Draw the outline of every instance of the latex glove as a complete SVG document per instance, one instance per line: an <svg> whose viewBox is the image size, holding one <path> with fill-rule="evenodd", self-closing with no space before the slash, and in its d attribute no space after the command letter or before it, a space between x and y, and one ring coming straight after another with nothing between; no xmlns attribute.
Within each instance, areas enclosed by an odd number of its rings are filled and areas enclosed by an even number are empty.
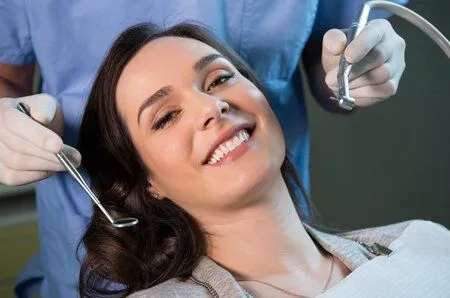
<svg viewBox="0 0 450 298"><path fill-rule="evenodd" d="M76 149L63 144L61 137L64 125L62 112L56 99L49 95L45 94L40 94L31 96L19 98L0 98L0 183L11 185L20 185L40 180L50 176L56 171L62 171L65 169L54 154L62 150L73 163L78 167L81 161L81 155ZM28 107L33 118L39 121L43 126L20 111L16 107L19 102L24 102Z"/></svg>
<svg viewBox="0 0 450 298"><path fill-rule="evenodd" d="M405 49L405 41L393 29L391 25L387 20L381 19L377 19L369 22L350 44L345 48L346 40L346 36L343 31L336 29L332 29L326 32L323 39L322 56L322 63L326 76L325 80L327 85L337 97L338 86L337 77L339 57L344 51L346 61L353 64L349 77L349 82L350 96L355 99L356 106L368 106L384 100L395 94L401 77L405 68L405 61L404 57Z"/></svg>

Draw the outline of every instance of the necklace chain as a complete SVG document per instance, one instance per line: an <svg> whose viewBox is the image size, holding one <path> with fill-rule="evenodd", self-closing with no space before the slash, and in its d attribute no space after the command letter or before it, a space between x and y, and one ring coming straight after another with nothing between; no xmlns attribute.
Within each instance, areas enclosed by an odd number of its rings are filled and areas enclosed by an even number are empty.
<svg viewBox="0 0 450 298"><path fill-rule="evenodd" d="M244 281L250 281L257 282L263 284L264 284L278 290L287 294L299 297L303 297L305 296L298 295L286 290L267 282L256 280L241 280ZM326 290L331 280L332 275L334 267L335 259L333 255L331 254L330 253L331 261L331 266L329 275L325 285L322 290L322 294Z"/></svg>

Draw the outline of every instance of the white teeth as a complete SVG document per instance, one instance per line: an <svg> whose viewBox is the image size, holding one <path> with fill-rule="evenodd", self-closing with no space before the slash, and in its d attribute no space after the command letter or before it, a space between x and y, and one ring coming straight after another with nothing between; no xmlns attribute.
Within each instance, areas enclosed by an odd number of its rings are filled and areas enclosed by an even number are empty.
<svg viewBox="0 0 450 298"><path fill-rule="evenodd" d="M208 162L208 164L213 164L217 163L218 160L213 157L214 158L211 158Z"/></svg>
<svg viewBox="0 0 450 298"><path fill-rule="evenodd" d="M227 147L223 144L221 144L218 149L223 153L222 157L227 154L229 153L229 151Z"/></svg>
<svg viewBox="0 0 450 298"><path fill-rule="evenodd" d="M208 162L208 164L214 164L221 160L221 159L236 148L241 144L249 139L249 135L246 130L242 129L234 136L228 140L224 142L215 150L211 156L211 157Z"/></svg>
<svg viewBox="0 0 450 298"><path fill-rule="evenodd" d="M225 144L228 150L231 151L235 149L234 144L232 140L227 140Z"/></svg>
<svg viewBox="0 0 450 298"><path fill-rule="evenodd" d="M235 148L241 144L242 142L239 138L238 136L235 136L232 140L235 146Z"/></svg>
<svg viewBox="0 0 450 298"><path fill-rule="evenodd" d="M216 159L219 160L225 155L221 150L216 150L214 154L216 157L217 155Z"/></svg>

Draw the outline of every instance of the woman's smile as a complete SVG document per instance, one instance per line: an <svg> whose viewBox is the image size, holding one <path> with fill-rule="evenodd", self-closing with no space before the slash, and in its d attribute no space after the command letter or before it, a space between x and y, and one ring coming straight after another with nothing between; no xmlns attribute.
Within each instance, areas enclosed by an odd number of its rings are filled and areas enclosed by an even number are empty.
<svg viewBox="0 0 450 298"><path fill-rule="evenodd" d="M222 166L237 159L243 155L251 148L253 140L252 136L255 129L255 125L247 122L246 124L234 125L220 134L218 136L211 147L207 157L206 164L210 166Z"/></svg>
<svg viewBox="0 0 450 298"><path fill-rule="evenodd" d="M225 165L236 160L242 156L251 149L254 139L253 137L254 127L252 128L242 128L237 131L234 135L223 142L218 146L216 148L210 156L208 160L207 165L218 167L219 166Z"/></svg>

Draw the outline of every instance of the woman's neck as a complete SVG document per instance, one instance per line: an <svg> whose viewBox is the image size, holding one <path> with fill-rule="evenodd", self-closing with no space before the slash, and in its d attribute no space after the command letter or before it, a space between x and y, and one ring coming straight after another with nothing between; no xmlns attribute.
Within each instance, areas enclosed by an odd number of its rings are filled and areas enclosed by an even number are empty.
<svg viewBox="0 0 450 298"><path fill-rule="evenodd" d="M281 173L268 192L255 203L239 211L220 218L215 218L214 223L202 222L203 226L208 233L208 255L214 260L232 273L237 280L252 280L276 282L277 286L281 286L295 292L304 291L311 293L323 288L324 282L328 276L332 260L317 247L304 228L297 214Z"/></svg>

